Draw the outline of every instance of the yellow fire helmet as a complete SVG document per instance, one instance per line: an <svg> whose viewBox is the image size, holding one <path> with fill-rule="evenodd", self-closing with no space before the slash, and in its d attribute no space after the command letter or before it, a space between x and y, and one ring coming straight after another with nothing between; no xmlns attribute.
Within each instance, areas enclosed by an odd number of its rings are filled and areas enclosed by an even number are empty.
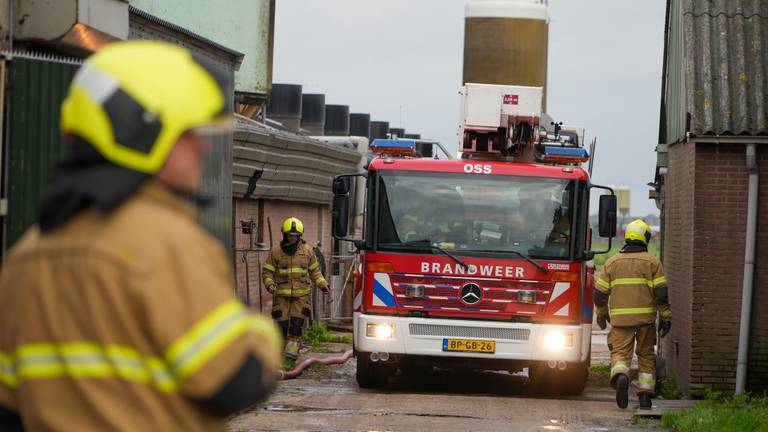
<svg viewBox="0 0 768 432"><path fill-rule="evenodd" d="M297 218L293 217L289 217L283 222L281 230L283 234L289 234L302 235L304 231L303 222Z"/></svg>
<svg viewBox="0 0 768 432"><path fill-rule="evenodd" d="M163 166L173 146L184 132L194 130L202 134L221 133L232 128L232 120L227 114L226 98L222 91L223 79L209 66L195 59L188 50L172 44L150 41L127 41L110 44L89 58L75 75L61 110L61 130L64 135L73 135L93 146L105 159L119 166L150 175L157 173Z"/></svg>
<svg viewBox="0 0 768 432"><path fill-rule="evenodd" d="M649 243L652 233L651 229L647 223L640 219L637 219L628 224L625 231L625 240L635 240L640 241L647 245Z"/></svg>

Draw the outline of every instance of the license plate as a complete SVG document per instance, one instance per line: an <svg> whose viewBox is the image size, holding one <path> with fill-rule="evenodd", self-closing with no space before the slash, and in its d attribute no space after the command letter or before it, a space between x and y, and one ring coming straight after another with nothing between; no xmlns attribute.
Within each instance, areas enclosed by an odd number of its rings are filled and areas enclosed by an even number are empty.
<svg viewBox="0 0 768 432"><path fill-rule="evenodd" d="M495 341L474 340L458 339L443 339L443 351L462 352L467 352L486 353L491 354L495 353Z"/></svg>

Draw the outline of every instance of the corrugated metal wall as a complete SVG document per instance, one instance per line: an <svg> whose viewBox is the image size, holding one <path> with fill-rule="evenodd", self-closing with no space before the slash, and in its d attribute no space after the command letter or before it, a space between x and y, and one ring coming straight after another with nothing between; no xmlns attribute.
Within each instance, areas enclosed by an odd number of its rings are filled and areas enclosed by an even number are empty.
<svg viewBox="0 0 768 432"><path fill-rule="evenodd" d="M10 64L10 81L8 123L10 130L10 141L8 147L6 189L9 202L9 213L4 224L4 248L9 248L23 233L26 229L37 221L40 196L47 184L53 166L63 155L64 149L59 131L59 113L61 103L66 95L67 88L77 69L77 65L15 57Z"/></svg>
<svg viewBox="0 0 768 432"><path fill-rule="evenodd" d="M679 46L680 29L682 29L683 55L670 52L669 64L669 76L675 78L684 69L685 107L676 108L668 105L667 110L671 125L668 141L673 142L682 138L679 118L687 112L691 114L691 132L698 134L716 134L755 135L768 134L768 0L671 0L677 13L672 15L670 41ZM676 100L679 90L674 90L678 83L668 82L670 104Z"/></svg>
<svg viewBox="0 0 768 432"><path fill-rule="evenodd" d="M210 203L200 208L200 222L213 234L223 242L228 251L232 251L233 237L232 217L233 213L232 188L232 136L216 139L205 161L202 194L212 199ZM233 110L233 87L235 63L231 55L213 47L207 47L202 41L193 39L187 34L182 34L170 25L166 25L160 20L131 10L129 39L141 39L162 40L178 44L207 59L229 79L225 91L230 114Z"/></svg>
<svg viewBox="0 0 768 432"><path fill-rule="evenodd" d="M357 150L323 143L303 136L268 128L254 121L238 116L234 139L234 175L232 181L233 192L236 197L251 196L255 198L297 201L311 203L330 204L332 200L331 182L334 175L345 173L356 172L361 157Z"/></svg>

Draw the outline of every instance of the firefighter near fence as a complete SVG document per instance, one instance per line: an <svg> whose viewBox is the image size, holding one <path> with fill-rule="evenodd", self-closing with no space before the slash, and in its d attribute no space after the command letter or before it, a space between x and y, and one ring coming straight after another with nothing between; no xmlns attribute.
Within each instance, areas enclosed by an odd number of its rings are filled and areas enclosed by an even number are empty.
<svg viewBox="0 0 768 432"><path fill-rule="evenodd" d="M294 360L298 358L304 327L312 314L310 295L313 284L325 293L329 293L329 286L322 273L320 264L312 248L302 238L304 227L302 221L294 217L289 217L282 223L281 230L283 237L280 243L273 247L263 266L263 284L273 296L272 316L278 324L286 339L284 354L287 358Z"/></svg>

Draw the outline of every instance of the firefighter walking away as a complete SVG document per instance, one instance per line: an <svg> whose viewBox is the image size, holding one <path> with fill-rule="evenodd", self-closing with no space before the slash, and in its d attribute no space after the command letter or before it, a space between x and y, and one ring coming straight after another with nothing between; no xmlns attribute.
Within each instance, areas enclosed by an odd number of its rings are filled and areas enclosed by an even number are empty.
<svg viewBox="0 0 768 432"><path fill-rule="evenodd" d="M278 324L286 340L284 355L288 358L294 360L298 358L305 323L311 316L310 292L312 283L326 294L329 292L329 286L322 274L319 263L312 248L301 238L304 233L304 227L302 221L294 217L288 217L281 226L283 240L272 249L263 267L263 284L273 296L272 316Z"/></svg>
<svg viewBox="0 0 768 432"><path fill-rule="evenodd" d="M249 314L243 304L233 298L233 279L228 256L221 243L201 228L191 205L201 186L201 162L211 136L230 136L232 124L218 73L177 45L145 41L112 43L88 59L74 77L61 110L61 130L69 148L68 157L57 169L42 202L39 224L29 229L10 253L0 274L0 430L91 431L199 431L224 430L226 417L266 397L273 386L280 359L280 334L269 318Z"/></svg>
<svg viewBox="0 0 768 432"><path fill-rule="evenodd" d="M655 365L654 348L656 341L656 323L658 314L660 338L670 331L672 314L668 298L667 282L661 262L646 250L652 234L650 228L643 220L635 220L628 225L625 232L625 245L620 252L607 260L597 280L594 295L598 325L605 330L608 321L612 324L608 337L608 344L611 354L611 386L616 389L616 400L619 407L626 408L628 404L629 375L633 351L637 354L639 374L636 384L641 409L650 409L652 405L651 399L655 391Z"/></svg>

